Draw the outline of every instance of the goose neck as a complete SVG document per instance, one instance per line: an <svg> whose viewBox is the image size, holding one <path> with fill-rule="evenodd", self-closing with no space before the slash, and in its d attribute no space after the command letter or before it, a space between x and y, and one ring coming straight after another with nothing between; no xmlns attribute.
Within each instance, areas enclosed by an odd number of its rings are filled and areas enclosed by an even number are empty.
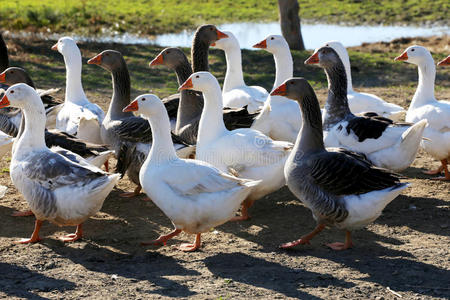
<svg viewBox="0 0 450 300"><path fill-rule="evenodd" d="M171 136L170 123L168 115L162 103L161 102L160 112L156 114L152 115L152 117L148 119L151 127L152 133L152 144L150 152L147 158L148 161L153 164L160 164L168 161L173 160L178 158L175 151L172 140Z"/></svg>
<svg viewBox="0 0 450 300"><path fill-rule="evenodd" d="M132 112L122 112L123 108L130 103L130 78L127 66L122 64L120 67L116 68L111 71L112 76L113 92L111 101L109 106L108 113L110 117L114 119L124 117L132 116Z"/></svg>
<svg viewBox="0 0 450 300"><path fill-rule="evenodd" d="M333 66L325 68L326 73L328 81L328 95L327 100L325 106L326 113L324 118L323 123L324 130L328 130L337 123L341 121L351 114L348 104L347 93L347 82L345 70L343 64L340 62Z"/></svg>
<svg viewBox="0 0 450 300"><path fill-rule="evenodd" d="M199 126L198 139L198 144L203 143L207 143L213 140L217 137L223 133L227 131L223 119L223 102L220 87L217 81L207 89L203 91L204 105L200 120Z"/></svg>
<svg viewBox="0 0 450 300"><path fill-rule="evenodd" d="M191 53L192 59L193 68L193 72L205 71L209 71L208 52L209 48L209 44L206 42L201 40L200 35L195 35Z"/></svg>
<svg viewBox="0 0 450 300"><path fill-rule="evenodd" d="M0 32L0 73L7 69L9 66L9 60L7 48L6 44Z"/></svg>
<svg viewBox="0 0 450 300"><path fill-rule="evenodd" d="M274 85L272 90L273 90L285 82L289 78L293 77L293 61L291 53L289 48L282 48L277 50L277 51L273 53L275 62L276 72L275 80Z"/></svg>
<svg viewBox="0 0 450 300"><path fill-rule="evenodd" d="M15 144L15 149L19 149L27 152L31 149L42 149L46 148L45 139L45 129L46 117L45 110L42 103L39 103L35 101L35 103L28 103L23 107L22 111L24 115L24 120L21 124L22 127L24 125L23 133L22 131L18 137L18 141L16 146ZM13 151L13 155L17 152Z"/></svg>
<svg viewBox="0 0 450 300"><path fill-rule="evenodd" d="M86 96L83 89L81 78L81 71L82 67L81 60L81 55L79 51L70 55L64 55L64 57L66 68L66 86L65 101L66 101L78 104L83 104L86 99Z"/></svg>
<svg viewBox="0 0 450 300"><path fill-rule="evenodd" d="M420 106L427 103L431 102L435 100L434 91L435 78L436 72L436 68L433 60L431 55L418 64L418 86L412 100L411 107Z"/></svg>
<svg viewBox="0 0 450 300"><path fill-rule="evenodd" d="M245 85L242 68L242 62L241 51L238 45L237 47L230 47L225 50L225 55L227 67L223 87L223 92L225 93L235 88L240 87Z"/></svg>

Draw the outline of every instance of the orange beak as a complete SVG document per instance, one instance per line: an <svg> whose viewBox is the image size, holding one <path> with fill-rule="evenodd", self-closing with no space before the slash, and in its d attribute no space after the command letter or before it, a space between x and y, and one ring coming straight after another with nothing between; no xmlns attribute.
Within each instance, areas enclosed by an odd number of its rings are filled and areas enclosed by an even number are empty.
<svg viewBox="0 0 450 300"><path fill-rule="evenodd" d="M102 61L102 56L103 55L99 54L94 57L88 60L87 63L90 64L100 65Z"/></svg>
<svg viewBox="0 0 450 300"><path fill-rule="evenodd" d="M404 52L399 56L394 59L396 61L406 61L408 60L408 56L406 51Z"/></svg>
<svg viewBox="0 0 450 300"><path fill-rule="evenodd" d="M9 98L8 100L6 93L2 98L0 102L0 108L2 108L6 107L10 105Z"/></svg>
<svg viewBox="0 0 450 300"><path fill-rule="evenodd" d="M156 58L152 60L149 64L150 67L158 65L162 65L164 62L162 53L160 53Z"/></svg>
<svg viewBox="0 0 450 300"><path fill-rule="evenodd" d="M0 83L5 83L6 81L6 73L4 72L0 74Z"/></svg>
<svg viewBox="0 0 450 300"><path fill-rule="evenodd" d="M267 48L267 44L266 40L264 40L260 42L254 45L253 44L253 48L258 48L265 49Z"/></svg>
<svg viewBox="0 0 450 300"><path fill-rule="evenodd" d="M218 40L224 38L228 38L228 35L224 33L217 29L216 28L217 38Z"/></svg>
<svg viewBox="0 0 450 300"><path fill-rule="evenodd" d="M314 54L310 56L307 60L305 60L304 64L317 64L319 63L319 59L318 52L315 52Z"/></svg>
<svg viewBox="0 0 450 300"><path fill-rule="evenodd" d="M132 102L127 106L123 109L123 112L129 112L138 111L139 107L138 105L138 101L136 100L135 100Z"/></svg>
<svg viewBox="0 0 450 300"><path fill-rule="evenodd" d="M446 66L450 65L450 56L448 56L448 57L441 61L436 65L440 66ZM0 83L1 81L1 73L0 75Z"/></svg>
<svg viewBox="0 0 450 300"><path fill-rule="evenodd" d="M287 92L286 94L286 84L282 84L270 93L271 96L279 95L280 96L286 96Z"/></svg>
<svg viewBox="0 0 450 300"><path fill-rule="evenodd" d="M55 43L51 48L51 50L57 51L58 49L58 43Z"/></svg>
<svg viewBox="0 0 450 300"><path fill-rule="evenodd" d="M183 90L192 89L193 87L192 79L190 78L184 82L179 88L178 90L180 91Z"/></svg>

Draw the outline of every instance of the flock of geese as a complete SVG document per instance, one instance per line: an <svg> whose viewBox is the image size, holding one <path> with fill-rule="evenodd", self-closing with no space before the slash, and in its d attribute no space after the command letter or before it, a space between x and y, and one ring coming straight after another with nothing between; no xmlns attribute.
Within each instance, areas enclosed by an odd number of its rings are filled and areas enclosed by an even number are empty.
<svg viewBox="0 0 450 300"><path fill-rule="evenodd" d="M445 175L436 179L450 180L447 163L450 158L450 101L437 101L434 96L435 64L429 50L420 46L409 46L396 60L418 65L419 83L408 111L377 96L353 90L348 52L340 42L331 41L318 48L304 63L316 64L325 70L328 81L328 98L322 111L313 89L305 78L293 78L293 61L288 44L282 36L272 34L254 46L272 53L276 64L275 82L270 93L260 86L246 86L243 77L241 52L238 40L229 32L222 32L213 25L202 25L195 32L192 49L192 67L183 51L176 48L166 48L150 62L150 67L165 66L176 72L180 93L161 100L155 94L143 94L130 101L130 77L126 63L120 52L106 49L87 62L111 72L113 92L107 113L86 98L81 81L82 59L78 46L71 37L61 37L52 49L62 54L66 67L65 101L61 104L49 95L54 91L38 90L24 69L9 66L6 43L0 38L0 81L5 89L0 104L1 154L11 149L10 175L13 183L26 200L31 210L15 215L34 215L36 219L32 236L17 243L31 243L40 241L39 230L44 220L63 226L77 226L76 232L61 238L67 242L76 241L83 236L82 223L100 210L106 197L125 173L136 186L135 190L121 195L126 198L139 195L142 189L175 225L173 231L145 244L165 245L168 240L183 231L196 235L194 243L179 246L182 251L193 251L201 247L201 234L230 220L246 220L250 218L248 211L255 201L286 185L311 211L318 225L312 232L295 241L283 244L282 249L307 243L327 226L335 226L346 231L345 242L328 244L334 251L352 247L351 231L363 227L377 218L387 204L409 186L396 172L403 170L412 163L420 146L442 165L428 174ZM225 52L227 68L222 90L217 80L209 71L208 50L211 45ZM117 160L116 173L109 173L108 160L113 155ZM448 57L437 65L450 65ZM241 206L241 215L235 215Z"/></svg>

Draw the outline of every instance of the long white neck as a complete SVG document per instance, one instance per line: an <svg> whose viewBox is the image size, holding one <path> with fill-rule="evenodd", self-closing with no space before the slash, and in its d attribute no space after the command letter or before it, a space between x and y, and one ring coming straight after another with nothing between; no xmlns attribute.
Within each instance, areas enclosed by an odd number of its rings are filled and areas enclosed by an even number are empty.
<svg viewBox="0 0 450 300"><path fill-rule="evenodd" d="M274 85L272 90L273 90L282 84L288 79L293 77L293 61L291 53L289 48L282 47L278 49L273 54L275 62L276 72L275 80Z"/></svg>
<svg viewBox="0 0 450 300"><path fill-rule="evenodd" d="M168 161L178 159L174 147L171 136L170 121L167 112L164 107L162 103L161 104L160 110L157 114L152 114L151 118L148 118L151 127L153 140L150 152L147 159L150 163L155 164L163 163Z"/></svg>
<svg viewBox="0 0 450 300"><path fill-rule="evenodd" d="M19 138L17 142L14 146L13 156L21 154L19 153L29 152L30 150L43 149L47 148L45 141L45 132L46 116L44 107L38 95L33 95L33 97L37 97L36 101L28 103L26 103L22 110L25 120L25 127L23 133Z"/></svg>
<svg viewBox="0 0 450 300"><path fill-rule="evenodd" d="M241 51L238 43L237 45L233 44L232 46L228 47L224 50L226 59L227 67L223 88L223 94L235 88L240 87L245 85L243 77L242 64Z"/></svg>
<svg viewBox="0 0 450 300"><path fill-rule="evenodd" d="M64 57L66 68L66 86L65 101L80 104L84 103L87 99L82 86L81 77L82 61L81 54L78 48L76 52L75 49L73 52L67 55L64 55Z"/></svg>
<svg viewBox="0 0 450 300"><path fill-rule="evenodd" d="M429 55L424 58L418 65L418 86L411 103L410 108L412 108L426 104L431 102L436 101L434 94L434 86L436 71L436 69L433 58Z"/></svg>
<svg viewBox="0 0 450 300"><path fill-rule="evenodd" d="M204 101L204 105L199 124L199 128L197 142L198 144L203 143L207 143L226 131L228 131L224 125L223 116L223 101L220 86L216 80L208 89L203 91Z"/></svg>

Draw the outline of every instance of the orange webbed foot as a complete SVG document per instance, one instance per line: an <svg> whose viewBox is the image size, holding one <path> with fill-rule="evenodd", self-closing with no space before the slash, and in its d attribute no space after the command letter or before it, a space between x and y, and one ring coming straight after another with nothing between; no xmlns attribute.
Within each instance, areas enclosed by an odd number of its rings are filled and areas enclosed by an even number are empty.
<svg viewBox="0 0 450 300"><path fill-rule="evenodd" d="M173 231L166 235L161 235L158 239L147 242L141 242L142 247L143 246L150 245L161 246L165 246L168 240L181 233L181 230L179 229L174 229Z"/></svg>
<svg viewBox="0 0 450 300"><path fill-rule="evenodd" d="M193 252L197 250L200 247L195 245L195 244L184 243L182 244L178 247L181 251L188 252Z"/></svg>
<svg viewBox="0 0 450 300"><path fill-rule="evenodd" d="M60 238L61 241L66 242L74 242L82 238L82 235L80 234L75 233L73 234L69 234L64 236Z"/></svg>
<svg viewBox="0 0 450 300"><path fill-rule="evenodd" d="M284 249L288 249L294 247L298 245L310 244L310 241L305 239L300 239L298 240L286 243L283 244L279 246L280 248Z"/></svg>
<svg viewBox="0 0 450 300"><path fill-rule="evenodd" d="M41 239L38 235L37 237L25 238L15 242L17 244L24 244L35 243L41 241Z"/></svg>
<svg viewBox="0 0 450 300"><path fill-rule="evenodd" d="M443 167L441 165L439 168L432 170L423 171L424 174L429 175L437 175L441 173L443 171Z"/></svg>

